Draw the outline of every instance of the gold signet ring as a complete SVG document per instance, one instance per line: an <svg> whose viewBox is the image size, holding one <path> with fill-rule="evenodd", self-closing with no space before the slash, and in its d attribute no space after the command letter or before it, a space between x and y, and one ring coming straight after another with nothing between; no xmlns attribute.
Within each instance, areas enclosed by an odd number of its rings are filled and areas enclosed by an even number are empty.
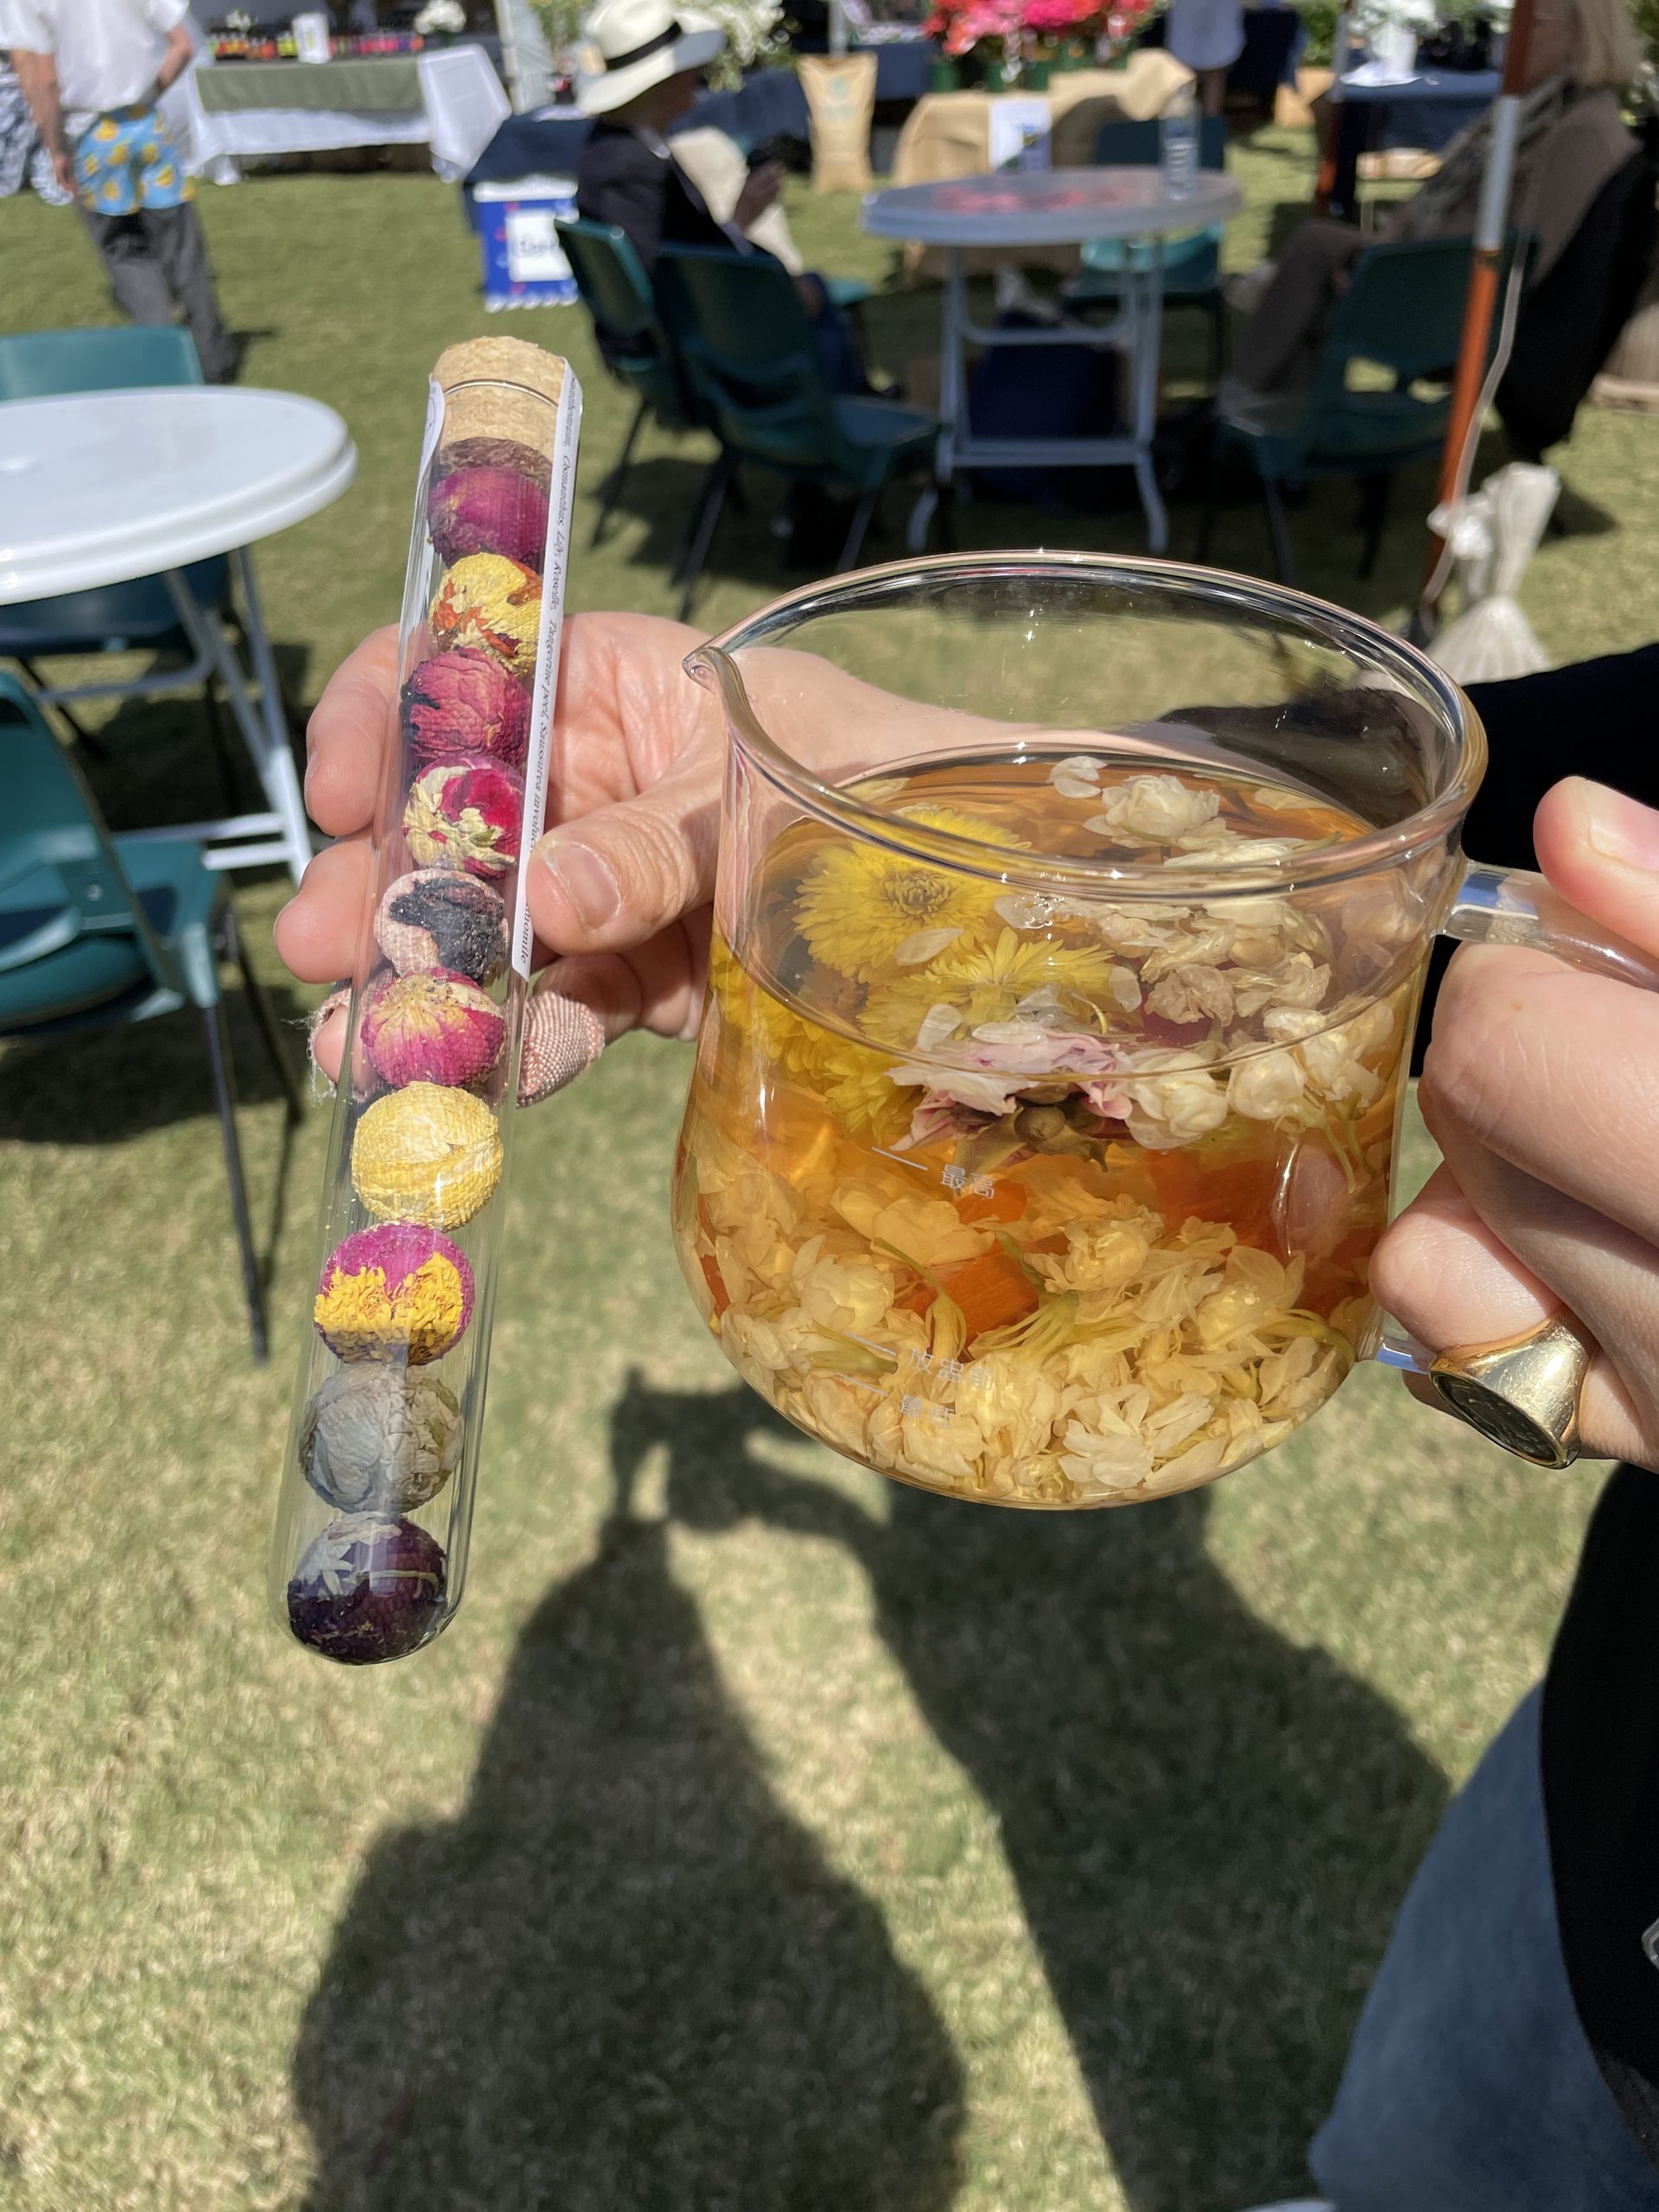
<svg viewBox="0 0 1659 2212"><path fill-rule="evenodd" d="M1580 1449L1579 1406L1582 1389L1597 1347L1581 1325L1563 1311L1529 1332L1503 1340L1446 1351L1434 1358L1428 1370L1431 1383L1445 1404L1465 1422L1509 1452L1539 1465L1561 1470L1575 1461Z"/></svg>

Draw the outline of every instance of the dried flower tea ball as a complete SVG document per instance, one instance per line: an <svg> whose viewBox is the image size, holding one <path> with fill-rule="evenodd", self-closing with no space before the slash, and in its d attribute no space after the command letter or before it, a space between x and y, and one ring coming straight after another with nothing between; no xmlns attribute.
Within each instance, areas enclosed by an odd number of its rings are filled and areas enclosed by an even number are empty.
<svg viewBox="0 0 1659 2212"><path fill-rule="evenodd" d="M407 1513L428 1503L442 1487L461 1461L462 1420L456 1395L435 1378L385 1364L359 1363L331 1374L312 1397L302 1418L298 1443L301 1466L308 1484L331 1506L347 1514L372 1508L391 1513Z"/></svg>
<svg viewBox="0 0 1659 2212"><path fill-rule="evenodd" d="M543 494L550 495L552 468L550 455L518 440L499 436L477 435L446 442L436 455L435 474L441 475L467 468L507 468L529 479Z"/></svg>
<svg viewBox="0 0 1659 2212"><path fill-rule="evenodd" d="M436 1230L451 1230L468 1221L490 1200L499 1181L503 1154L499 1132L491 1110L471 1093L421 1081L376 1100L359 1120L353 1143L352 1171L354 1187L365 1209L381 1218L418 1223Z"/></svg>
<svg viewBox="0 0 1659 2212"><path fill-rule="evenodd" d="M505 1032L504 1014L487 994L460 973L440 969L387 977L370 996L362 1017L362 1036L370 1061L385 1081L397 1087L417 1080L458 1086L474 1083L493 1067L500 1054Z"/></svg>
<svg viewBox="0 0 1659 2212"><path fill-rule="evenodd" d="M406 1656L426 1640L441 1612L447 1587L444 1550L430 1535L405 1519L362 1514L345 1516L330 1523L303 1554L286 1592L291 1630L301 1643L344 1664L371 1664Z"/></svg>
<svg viewBox="0 0 1659 2212"><path fill-rule="evenodd" d="M446 570L430 607L430 632L440 649L479 647L494 655L514 676L527 679L533 675L541 618L542 584L538 575L503 554L479 552L465 556Z"/></svg>
<svg viewBox="0 0 1659 2212"><path fill-rule="evenodd" d="M337 1246L322 1269L315 1303L315 1326L335 1355L346 1362L391 1361L418 1366L441 1357L457 1343L470 1320L474 1293L473 1272L464 1254L447 1237L413 1222L386 1222L350 1235Z"/></svg>
<svg viewBox="0 0 1659 2212"><path fill-rule="evenodd" d="M484 756L468 756L426 767L413 781L404 806L404 823L410 853L423 866L444 866L486 877L505 874L517 859L524 790L520 777Z"/></svg>
<svg viewBox="0 0 1659 2212"><path fill-rule="evenodd" d="M404 731L415 750L426 760L450 759L467 754L489 754L514 768L522 767L527 751L531 702L530 689L510 674L499 659L475 646L433 655L419 664L403 687L402 700Z"/></svg>
<svg viewBox="0 0 1659 2212"><path fill-rule="evenodd" d="M375 918L375 935L382 952L401 975L429 969L445 969L486 987L505 972L508 951L506 908L499 891L477 877L440 868L410 871L391 885L382 898Z"/></svg>
<svg viewBox="0 0 1659 2212"><path fill-rule="evenodd" d="M539 573L545 557L550 509L548 493L518 470L485 464L452 468L435 477L429 494L427 517L432 543L442 561L452 563L473 554L489 552L503 555Z"/></svg>

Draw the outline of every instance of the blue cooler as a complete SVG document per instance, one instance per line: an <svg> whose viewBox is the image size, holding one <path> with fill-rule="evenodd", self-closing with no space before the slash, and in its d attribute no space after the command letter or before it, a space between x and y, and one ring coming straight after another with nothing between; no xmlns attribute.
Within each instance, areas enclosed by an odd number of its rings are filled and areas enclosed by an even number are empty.
<svg viewBox="0 0 1659 2212"><path fill-rule="evenodd" d="M563 176L531 175L512 180L480 182L470 188L474 219L481 243L484 302L488 309L575 303L578 290L554 226L559 219L574 219L576 212L575 179Z"/></svg>

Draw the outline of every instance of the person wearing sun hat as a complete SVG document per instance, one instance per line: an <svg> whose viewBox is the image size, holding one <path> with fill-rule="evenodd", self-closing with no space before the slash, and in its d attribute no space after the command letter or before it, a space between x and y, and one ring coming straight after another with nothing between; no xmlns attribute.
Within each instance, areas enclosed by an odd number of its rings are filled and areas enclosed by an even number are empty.
<svg viewBox="0 0 1659 2212"><path fill-rule="evenodd" d="M777 200L783 172L772 163L750 174L728 226L715 219L695 183L674 159L665 135L691 109L702 73L724 48L724 33L706 17L676 13L671 0L601 0L588 20L579 58L579 98L585 112L598 118L577 167L577 201L582 217L622 229L648 272L664 244L750 249L744 232Z"/></svg>
<svg viewBox="0 0 1659 2212"><path fill-rule="evenodd" d="M600 0L587 19L579 54L579 102L595 124L577 167L577 207L582 218L621 229L648 273L664 244L761 251L745 233L778 200L784 172L770 162L749 174L728 221L718 220L692 179L674 158L667 134L691 110L702 73L723 48L726 36L717 23L665 0ZM851 334L818 276L808 273L794 280L817 328L825 373L836 390L861 393L869 387Z"/></svg>

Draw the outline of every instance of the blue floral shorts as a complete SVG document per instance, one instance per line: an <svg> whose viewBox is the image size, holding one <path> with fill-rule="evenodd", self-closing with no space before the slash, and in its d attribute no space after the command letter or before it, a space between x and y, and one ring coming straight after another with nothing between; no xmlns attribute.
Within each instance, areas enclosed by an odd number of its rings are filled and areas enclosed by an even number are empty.
<svg viewBox="0 0 1659 2212"><path fill-rule="evenodd" d="M142 210L175 209L194 197L194 188L169 137L157 105L124 107L102 116L81 136L73 150L80 200L93 213L111 216L130 215Z"/></svg>

